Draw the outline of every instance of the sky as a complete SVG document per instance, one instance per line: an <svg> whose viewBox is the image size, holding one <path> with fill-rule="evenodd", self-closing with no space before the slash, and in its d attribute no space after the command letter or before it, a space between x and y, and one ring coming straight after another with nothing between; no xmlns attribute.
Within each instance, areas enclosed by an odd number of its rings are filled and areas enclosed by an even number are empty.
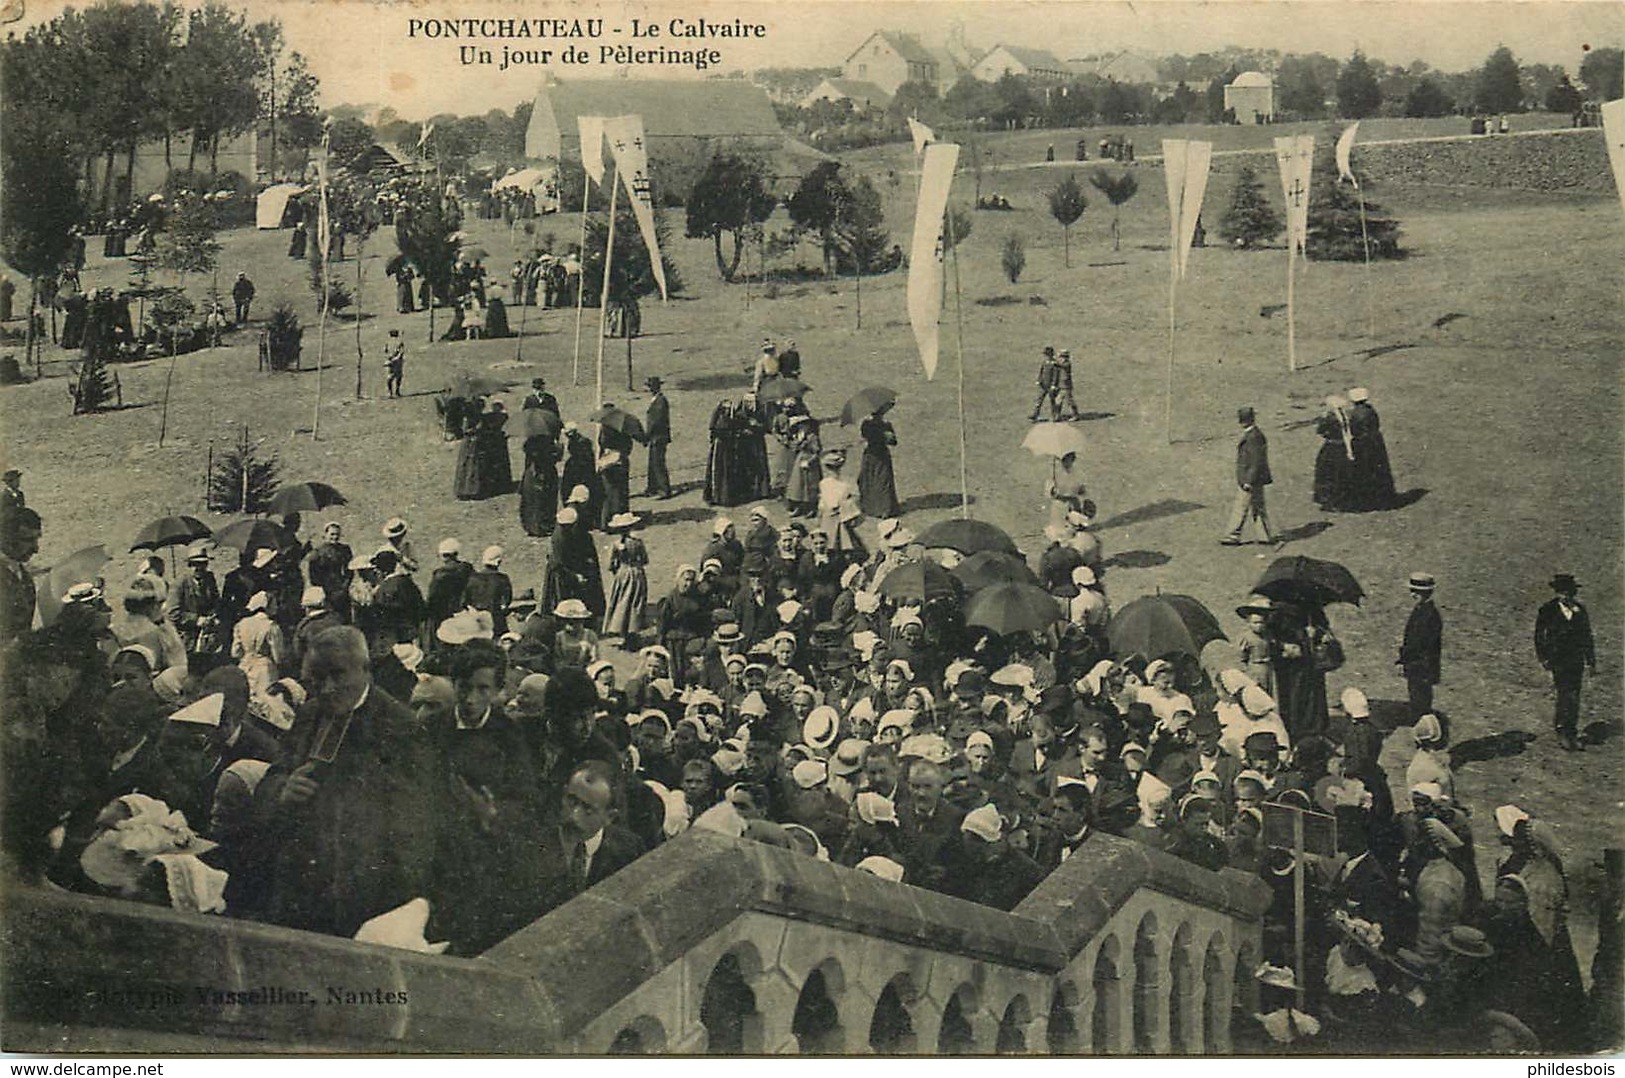
<svg viewBox="0 0 1625 1078"><path fill-rule="evenodd" d="M420 119L439 112L480 113L531 99L548 72L560 78L687 77L761 67L836 66L876 28L911 32L937 46L958 22L972 48L986 49L1000 42L1048 49L1063 59L1128 49L1159 55L1211 51L1229 45L1294 52L1319 51L1342 60L1358 48L1374 59L1405 64L1420 59L1445 72L1476 68L1497 45L1509 45L1521 62L1557 63L1577 72L1585 45L1625 47L1625 5L1613 0L1551 0L1529 3L1494 0L1146 0L1047 2L903 0L686 0L634 3L418 0L227 0L257 19L274 15L282 21L290 47L303 52L323 84L323 105L391 105L402 118ZM412 21L486 18L603 19L603 37L596 40L451 40L412 36ZM660 37L636 41L637 47L716 48L722 61L704 73L687 64L621 66L600 47L630 46L633 20L659 28ZM671 19L731 23L736 19L766 27L763 39L673 39L669 35ZM547 64L511 64L501 71L503 44L522 49L553 49ZM466 44L491 49L491 64L464 63L458 48ZM572 43L588 48L589 63L564 64L559 54ZM30 4L30 20L48 17L51 5Z"/></svg>

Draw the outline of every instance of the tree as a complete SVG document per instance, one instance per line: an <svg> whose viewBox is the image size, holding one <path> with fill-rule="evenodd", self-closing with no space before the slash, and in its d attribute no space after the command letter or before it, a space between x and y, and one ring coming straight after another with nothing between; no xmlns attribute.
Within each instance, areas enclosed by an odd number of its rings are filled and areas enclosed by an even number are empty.
<svg viewBox="0 0 1625 1078"><path fill-rule="evenodd" d="M1209 83L1204 98L1206 122L1214 124L1225 122L1226 107L1224 89L1242 72L1239 67L1232 65L1226 72L1213 78Z"/></svg>
<svg viewBox="0 0 1625 1078"><path fill-rule="evenodd" d="M1198 95L1184 81L1180 81L1171 95L1156 102L1152 110L1152 121L1158 123L1177 124L1201 122L1205 114L1204 98Z"/></svg>
<svg viewBox="0 0 1625 1078"><path fill-rule="evenodd" d="M839 204L833 230L841 254L846 255L859 275L872 270L883 258L892 243L889 234L885 229L882 199L879 192L867 177L860 176L849 186L846 198ZM838 269L844 260L838 258Z"/></svg>
<svg viewBox="0 0 1625 1078"><path fill-rule="evenodd" d="M1616 47L1600 47L1589 50L1580 64L1579 77L1590 100L1609 101L1625 97L1625 52Z"/></svg>
<svg viewBox="0 0 1625 1078"><path fill-rule="evenodd" d="M836 249L834 229L843 205L850 197L851 192L840 173L841 163L837 161L824 161L815 166L803 179L786 204L791 219L798 228L816 233L820 236L826 275L831 273Z"/></svg>
<svg viewBox="0 0 1625 1078"><path fill-rule="evenodd" d="M273 309L266 325L267 349L267 360L271 370L277 372L299 369L302 346L302 329L297 314L290 305L284 303Z"/></svg>
<svg viewBox="0 0 1625 1078"><path fill-rule="evenodd" d="M1026 263L1024 241L1018 234L1012 233L1006 237L1001 249L1001 263L1003 271L1011 284L1017 283Z"/></svg>
<svg viewBox="0 0 1625 1078"><path fill-rule="evenodd" d="M1313 64L1300 57L1290 57L1282 64L1277 77L1279 92L1279 103L1282 110L1304 118L1316 118L1322 116L1325 110L1325 89Z"/></svg>
<svg viewBox="0 0 1625 1078"><path fill-rule="evenodd" d="M1050 215L1063 227L1064 262L1065 268L1070 268L1070 229L1082 216L1088 205L1088 201L1075 175L1069 175L1047 194Z"/></svg>
<svg viewBox="0 0 1625 1078"><path fill-rule="evenodd" d="M1497 113L1519 112L1523 110L1523 93L1520 69L1512 51L1504 45L1495 50L1480 69L1475 80L1474 91L1474 107L1486 112Z"/></svg>
<svg viewBox="0 0 1625 1078"><path fill-rule="evenodd" d="M332 163L341 168L352 168L371 147L375 140L375 131L361 119L354 117L345 117L334 121L329 128L329 144Z"/></svg>
<svg viewBox="0 0 1625 1078"><path fill-rule="evenodd" d="M1229 245L1247 248L1275 239L1283 229L1283 221L1268 198L1254 168L1250 165L1243 165L1239 170L1231 201L1220 222L1220 235Z"/></svg>
<svg viewBox="0 0 1625 1078"><path fill-rule="evenodd" d="M960 120L973 121L989 116L995 107L991 86L967 74L963 75L947 90L942 99L943 107L949 115Z"/></svg>
<svg viewBox="0 0 1625 1078"><path fill-rule="evenodd" d="M1091 184L1106 197L1112 206L1114 211L1111 229L1115 251L1120 250L1120 229L1119 225L1120 207L1132 198L1137 192L1138 187L1137 180L1132 173L1125 172L1115 176L1103 169L1090 175Z"/></svg>
<svg viewBox="0 0 1625 1078"><path fill-rule="evenodd" d="M1343 118L1360 119L1376 114L1381 105L1382 95L1375 72L1362 51L1356 50L1339 74L1336 83L1336 91L1339 113Z"/></svg>
<svg viewBox="0 0 1625 1078"><path fill-rule="evenodd" d="M189 273L211 273L217 268L222 245L214 239L217 225L212 193L183 189L166 209L166 228L157 238L157 265L181 274L184 286L184 276Z"/></svg>
<svg viewBox="0 0 1625 1078"><path fill-rule="evenodd" d="M206 508L217 513L250 514L266 512L279 484L280 463L274 453L261 457L256 444L249 439L248 429L244 427L238 442L216 457L209 472L206 497Z"/></svg>
<svg viewBox="0 0 1625 1078"><path fill-rule="evenodd" d="M431 290L429 309L429 341L434 341L434 312L436 300L450 298L452 277L459 245L457 235L459 223L449 211L442 196L429 181L403 188L403 200L396 213L396 240L399 251L429 283Z"/></svg>
<svg viewBox="0 0 1625 1078"><path fill-rule="evenodd" d="M944 247L944 256L965 241L973 233L974 217L970 211L962 207L949 206L945 211L942 234Z"/></svg>
<svg viewBox="0 0 1625 1078"><path fill-rule="evenodd" d="M77 245L72 229L82 219L83 211L77 185L77 168L66 132L51 114L14 105L6 110L5 122L0 127L0 169L6 180L0 187L0 249L9 265L28 277L31 287L25 343L25 362L35 355L34 325L41 280L55 276L69 261Z"/></svg>
<svg viewBox="0 0 1625 1078"><path fill-rule="evenodd" d="M1406 98L1404 115L1408 117L1438 117L1450 115L1454 109L1454 101L1434 79L1425 77L1415 85Z"/></svg>
<svg viewBox="0 0 1625 1078"><path fill-rule="evenodd" d="M269 62L255 33L244 16L212 0L189 14L186 42L173 69L176 85L175 117L179 126L190 129L192 136L188 168L195 168L198 149L205 146L210 153L211 171L215 171L220 137L233 136L252 127L259 114L258 81Z"/></svg>
<svg viewBox="0 0 1625 1078"><path fill-rule="evenodd" d="M1369 237L1370 252L1372 259L1400 259L1406 255L1399 245L1400 223L1384 213L1381 206L1364 197L1370 188L1370 180L1354 168L1360 183L1359 188L1341 181L1335 158L1336 132L1328 132L1325 138L1318 139L1312 174L1307 229L1306 254L1313 261L1355 261L1364 259L1365 253L1361 224L1361 199L1364 198L1365 236Z"/></svg>
<svg viewBox="0 0 1625 1078"><path fill-rule="evenodd" d="M1025 127L1028 118L1039 111L1039 105L1027 78L1007 71L992 86L993 107L990 116L998 125L1012 129Z"/></svg>
<svg viewBox="0 0 1625 1078"><path fill-rule="evenodd" d="M1571 114L1579 110L1583 102L1582 94L1572 84L1568 76L1565 73L1546 95L1542 106L1549 112Z"/></svg>
<svg viewBox="0 0 1625 1078"><path fill-rule="evenodd" d="M690 238L712 238L717 269L724 281L731 282L739 267L745 244L746 229L767 221L776 206L776 199L767 189L767 172L764 162L735 153L717 152L694 184L686 203L686 235ZM732 259L725 261L722 244L724 232L732 238Z"/></svg>

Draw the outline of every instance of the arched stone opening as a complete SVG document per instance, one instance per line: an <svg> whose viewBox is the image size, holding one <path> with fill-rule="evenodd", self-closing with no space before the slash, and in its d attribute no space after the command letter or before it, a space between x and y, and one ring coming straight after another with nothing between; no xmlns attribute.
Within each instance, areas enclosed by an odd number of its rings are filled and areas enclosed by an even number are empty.
<svg viewBox="0 0 1625 1078"><path fill-rule="evenodd" d="M1203 1051L1211 1052L1228 1051L1230 1046L1229 1025L1230 996L1225 969L1226 945L1222 934L1216 932L1210 939L1205 956L1202 971L1204 987L1203 1025L1204 1039Z"/></svg>
<svg viewBox="0 0 1625 1078"><path fill-rule="evenodd" d="M667 1037L664 1027L658 1019L645 1015L635 1019L616 1034L607 1050L607 1055L647 1055L664 1053L667 1047Z"/></svg>
<svg viewBox="0 0 1625 1078"><path fill-rule="evenodd" d="M1181 925L1174 937L1169 966L1170 991L1168 997L1170 1025L1170 1047L1174 1052L1200 1053L1202 1049L1202 1023L1198 1003L1195 959L1190 952L1193 946L1193 932L1188 922Z"/></svg>
<svg viewBox="0 0 1625 1078"><path fill-rule="evenodd" d="M1116 937L1112 936L1105 939L1099 946L1092 975L1093 1003L1091 1021L1091 1051L1097 1055L1109 1055L1123 1050L1123 1017L1120 997L1121 963L1121 949Z"/></svg>
<svg viewBox="0 0 1625 1078"><path fill-rule="evenodd" d="M1018 994L1008 1004L998 1026L994 1049L997 1054L1025 1054L1028 1050L1026 1032L1033 1018L1025 995Z"/></svg>
<svg viewBox="0 0 1625 1078"><path fill-rule="evenodd" d="M707 979L701 1000L700 1019L707 1032L706 1055L758 1054L763 1051L762 1022L750 981L761 973L760 959L749 946L729 951L716 963Z"/></svg>
<svg viewBox="0 0 1625 1078"><path fill-rule="evenodd" d="M877 999L869 1030L869 1046L877 1054L914 1054L917 1050L917 1040L910 1008L918 997L917 991L908 975L900 974L887 983Z"/></svg>
<svg viewBox="0 0 1625 1078"><path fill-rule="evenodd" d="M1159 1030L1165 1003L1165 987L1161 979L1157 941L1158 923L1154 913L1147 912L1141 920L1135 936L1133 956L1135 981L1132 1005L1132 1020L1133 1048L1136 1053L1153 1053L1166 1050L1166 1045L1159 1044Z"/></svg>
<svg viewBox="0 0 1625 1078"><path fill-rule="evenodd" d="M980 1009L979 997L975 986L967 984L957 989L944 1009L937 1042L937 1054L959 1056L977 1053L974 1028L969 1018Z"/></svg>
<svg viewBox="0 0 1625 1078"><path fill-rule="evenodd" d="M1068 981L1058 985L1053 995L1047 1026L1047 1050L1052 1055L1076 1055L1082 1050L1075 1015L1078 999L1078 992L1075 984Z"/></svg>
<svg viewBox="0 0 1625 1078"><path fill-rule="evenodd" d="M1253 974L1259 964L1258 953L1250 941L1243 943L1238 952L1233 974L1231 1004L1229 1019L1233 1044L1238 1031L1245 1037L1254 1023L1252 1016L1258 1009L1258 986Z"/></svg>
<svg viewBox="0 0 1625 1078"><path fill-rule="evenodd" d="M791 1028L801 1054L812 1055L842 1054L846 1051L845 1032L841 1024L836 1000L845 989L844 978L839 963L830 959L811 972L802 986L793 1016Z"/></svg>

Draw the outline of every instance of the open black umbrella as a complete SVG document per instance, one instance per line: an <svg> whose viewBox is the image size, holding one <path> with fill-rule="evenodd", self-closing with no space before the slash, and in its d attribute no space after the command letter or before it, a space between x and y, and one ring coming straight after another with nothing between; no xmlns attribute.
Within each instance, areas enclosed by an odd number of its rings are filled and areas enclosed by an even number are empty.
<svg viewBox="0 0 1625 1078"><path fill-rule="evenodd" d="M218 546L234 548L244 552L260 548L281 549L284 538L283 530L276 524L264 519L243 519L215 532L214 539Z"/></svg>
<svg viewBox="0 0 1625 1078"><path fill-rule="evenodd" d="M269 512L280 515L289 513L314 511L347 503L347 499L335 488L327 484L318 482L304 482L280 487L269 503Z"/></svg>
<svg viewBox="0 0 1625 1078"><path fill-rule="evenodd" d="M873 386L861 390L846 402L841 413L841 425L849 425L860 420L889 405L896 403L897 395L894 390L884 387Z"/></svg>
<svg viewBox="0 0 1625 1078"><path fill-rule="evenodd" d="M965 554L971 554L983 551L994 551L1013 555L1018 554L1018 548L1012 539L1002 530L991 524L979 520L954 518L932 525L919 535L917 542L926 548L939 547L953 549Z"/></svg>
<svg viewBox="0 0 1625 1078"><path fill-rule="evenodd" d="M1061 612L1056 599L1043 589L1031 584L1012 582L992 585L982 589L969 599L964 613L967 625L982 626L999 635L1046 630L1061 618Z"/></svg>
<svg viewBox="0 0 1625 1078"><path fill-rule="evenodd" d="M161 548L187 544L212 536L212 530L198 519L188 516L165 516L144 526L130 546L130 550L156 550Z"/></svg>
<svg viewBox="0 0 1625 1078"><path fill-rule="evenodd" d="M592 421L603 427L607 427L642 442L646 436L640 420L624 410L613 406L603 406L592 417Z"/></svg>
<svg viewBox="0 0 1625 1078"><path fill-rule="evenodd" d="M521 411L521 432L525 439L538 436L556 438L562 430L562 421L553 411L541 408L532 408Z"/></svg>
<svg viewBox="0 0 1625 1078"><path fill-rule="evenodd" d="M1358 605L1365 594L1362 587L1347 568L1338 563L1299 555L1278 558L1266 569L1253 588L1254 592L1281 601L1322 606L1334 602Z"/></svg>
<svg viewBox="0 0 1625 1078"><path fill-rule="evenodd" d="M1025 561L1014 555L998 551L987 550L975 553L966 558L949 572L970 592L1001 583L1021 583L1037 585L1037 578Z"/></svg>
<svg viewBox="0 0 1625 1078"><path fill-rule="evenodd" d="M1112 617L1107 632L1113 655L1119 658L1132 654L1155 658L1178 652L1199 658L1205 645L1214 640L1227 639L1213 614L1199 601L1187 595L1162 594L1138 598L1129 603Z"/></svg>
<svg viewBox="0 0 1625 1078"><path fill-rule="evenodd" d="M913 600L923 602L956 594L957 584L949 572L933 562L924 561L907 564L892 570L886 574L879 587L880 594L896 600Z"/></svg>

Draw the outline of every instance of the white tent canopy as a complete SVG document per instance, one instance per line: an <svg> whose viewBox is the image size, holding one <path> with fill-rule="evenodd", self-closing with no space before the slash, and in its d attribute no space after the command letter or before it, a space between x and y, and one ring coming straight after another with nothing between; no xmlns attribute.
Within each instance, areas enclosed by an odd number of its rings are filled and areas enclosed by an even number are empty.
<svg viewBox="0 0 1625 1078"><path fill-rule="evenodd" d="M493 183L492 190L499 190L512 187L524 190L531 190L543 185L552 177L551 172L529 167L508 173Z"/></svg>
<svg viewBox="0 0 1625 1078"><path fill-rule="evenodd" d="M288 201L307 190L306 185L290 184L274 184L258 194L256 206L256 228L261 229L278 229L281 225Z"/></svg>

